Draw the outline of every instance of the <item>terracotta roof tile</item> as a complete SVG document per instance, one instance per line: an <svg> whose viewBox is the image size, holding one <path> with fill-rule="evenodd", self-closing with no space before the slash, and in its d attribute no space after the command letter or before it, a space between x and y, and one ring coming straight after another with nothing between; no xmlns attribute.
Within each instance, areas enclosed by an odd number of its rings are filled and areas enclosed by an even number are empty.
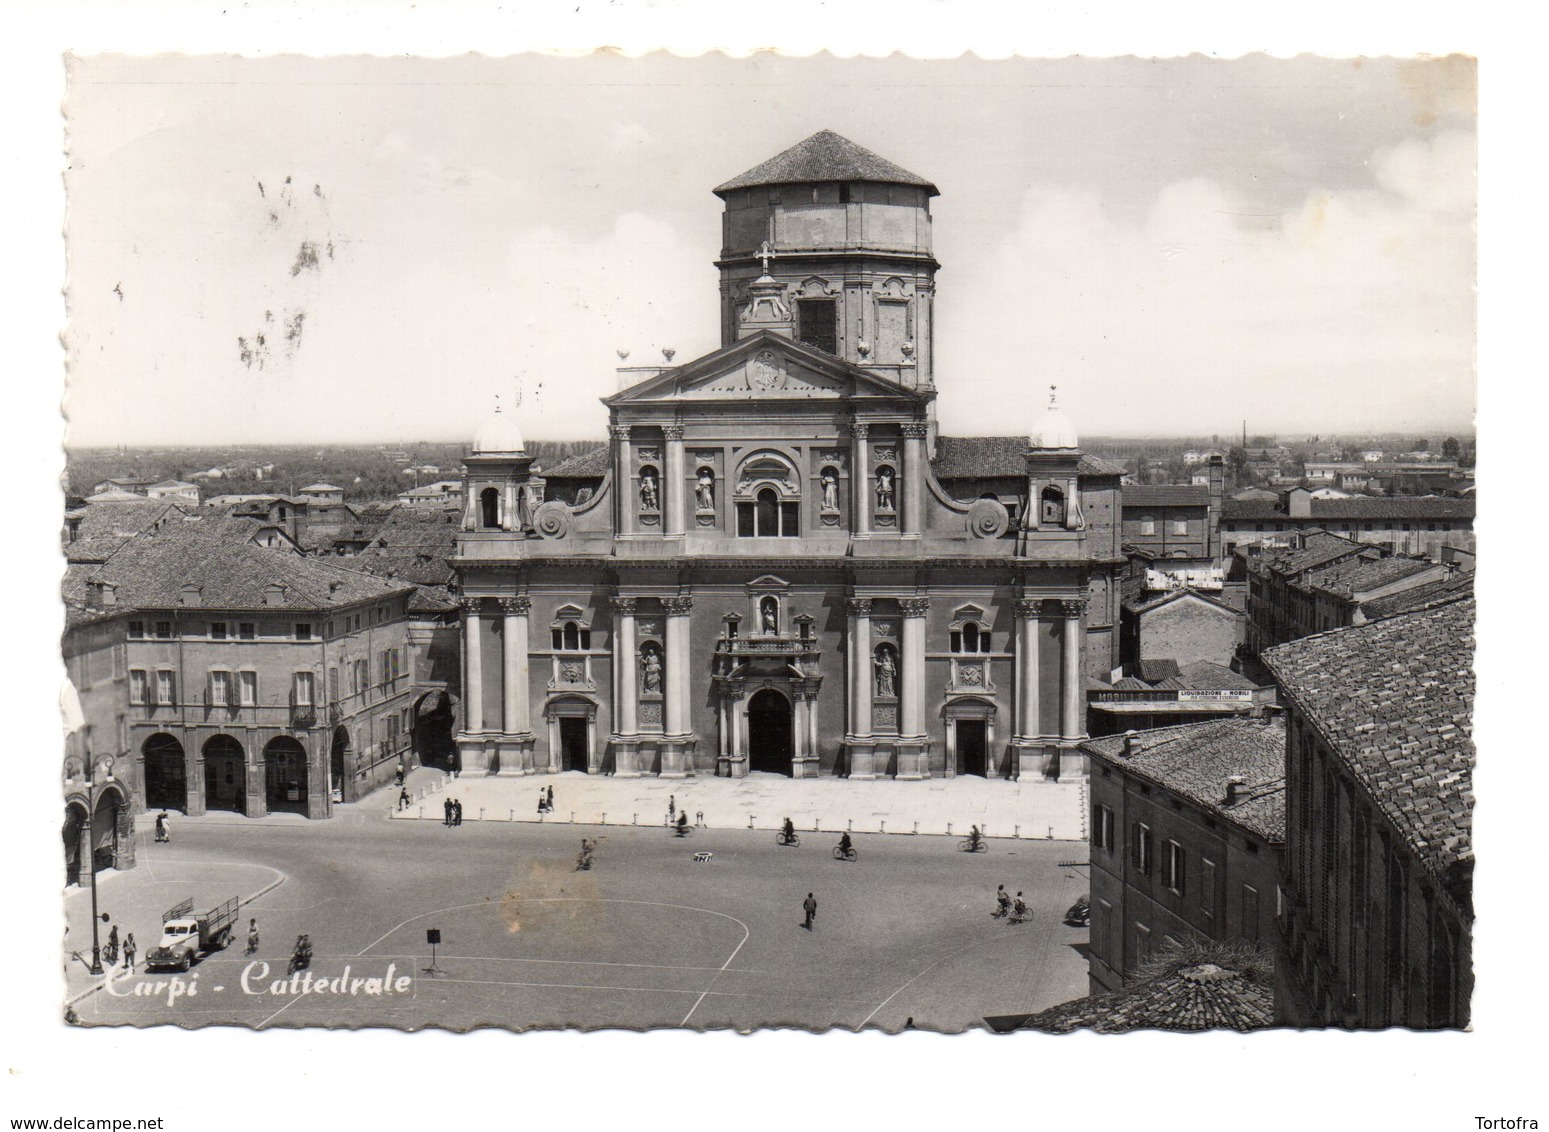
<svg viewBox="0 0 1549 1132"><path fill-rule="evenodd" d="M1209 503L1209 487L1200 485L1126 485L1122 490L1121 499L1123 507L1164 506L1193 506L1206 507Z"/></svg>
<svg viewBox="0 0 1549 1132"><path fill-rule="evenodd" d="M1164 787L1219 817L1271 842L1285 841L1285 728L1279 720L1261 721L1237 717L1136 732L1130 756L1124 754L1125 735L1113 735L1081 744L1094 758ZM1247 779L1236 803L1226 804L1226 781L1234 775Z"/></svg>
<svg viewBox="0 0 1549 1132"><path fill-rule="evenodd" d="M1395 594L1372 600L1363 604L1362 612L1370 621L1435 607L1473 594L1473 571L1466 571Z"/></svg>
<svg viewBox="0 0 1549 1132"><path fill-rule="evenodd" d="M1007 478L1027 475L1025 456L1028 449L1028 439L1024 436L966 437L938 436L932 469L938 480ZM1078 466L1078 474L1085 476L1114 476L1124 474L1123 466L1083 453Z"/></svg>
<svg viewBox="0 0 1549 1132"><path fill-rule="evenodd" d="M543 469L542 474L545 479L566 478L599 478L606 474L609 469L610 459L610 447L604 444L580 453L569 456L553 467Z"/></svg>
<svg viewBox="0 0 1549 1132"><path fill-rule="evenodd" d="M1476 756L1472 738L1474 621L1475 602L1465 597L1436 607L1305 638L1266 651L1262 656L1286 694L1360 780L1427 867L1445 880L1454 876L1454 866L1471 863L1472 771Z"/></svg>
<svg viewBox="0 0 1549 1132"><path fill-rule="evenodd" d="M1117 992L1078 999L1030 1016L1017 1028L1064 1034L1083 1029L1109 1034L1143 1030L1194 1032L1217 1030L1253 1031L1274 1025L1273 982L1259 973L1214 963L1187 962L1157 976L1130 985Z"/></svg>

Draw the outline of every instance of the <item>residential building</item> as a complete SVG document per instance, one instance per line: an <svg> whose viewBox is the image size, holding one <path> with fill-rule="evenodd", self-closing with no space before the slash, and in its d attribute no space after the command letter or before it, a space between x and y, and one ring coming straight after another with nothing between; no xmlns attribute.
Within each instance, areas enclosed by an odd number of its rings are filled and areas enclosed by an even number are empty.
<svg viewBox="0 0 1549 1132"><path fill-rule="evenodd" d="M1092 994L1117 991L1145 971L1156 951L1201 940L1271 946L1275 940L1278 891L1285 840L1285 729L1278 720L1227 719L1091 739L1082 745L1090 758L1091 823L1090 828L1091 907L1089 968Z"/></svg>
<svg viewBox="0 0 1549 1132"><path fill-rule="evenodd" d="M64 805L63 846L67 885L81 882L84 865L96 870L132 868L135 863L134 814L139 808L135 795L136 767L129 733L127 620L118 610L87 610L82 602L67 602L62 650L67 678L63 701L67 733L62 772L62 798ZM68 565L65 593L77 592L90 565Z"/></svg>
<svg viewBox="0 0 1549 1132"><path fill-rule="evenodd" d="M413 507L446 508L460 508L463 504L463 483L457 480L446 480L423 485L398 494L397 499L401 505Z"/></svg>
<svg viewBox="0 0 1549 1132"><path fill-rule="evenodd" d="M1121 661L1129 671L1142 660L1172 659L1181 665L1210 662L1229 667L1239 654L1246 637L1246 613L1222 600L1219 587L1215 594L1185 587L1146 595L1137 601L1125 601L1122 611Z"/></svg>
<svg viewBox="0 0 1549 1132"><path fill-rule="evenodd" d="M1190 485L1127 485L1122 492L1122 540L1126 547L1147 553L1152 558L1183 558L1212 560L1220 556L1219 526L1224 502L1224 465L1219 457L1213 457L1205 468L1210 478L1206 488Z"/></svg>
<svg viewBox="0 0 1549 1132"><path fill-rule="evenodd" d="M145 497L155 500L179 501L195 505L199 504L199 489L196 484L174 479L167 479L151 485L145 489Z"/></svg>
<svg viewBox="0 0 1549 1132"><path fill-rule="evenodd" d="M1118 661L1119 471L1086 460L1072 425L1053 403L1030 414L1010 467L995 467L1008 493L950 491L931 468L935 399L954 385L936 372L933 325L937 265L931 245L931 182L825 130L716 189L724 208L719 290L721 347L700 358L657 368L605 400L611 437L606 476L585 501L534 495L532 465L513 414L499 414L478 431L466 460L464 509L455 567L463 614L463 701L458 742L463 768L513 774L570 769L621 776L774 773L792 776L1042 778L1082 772L1086 676L1109 673Z"/></svg>
<svg viewBox="0 0 1549 1132"><path fill-rule="evenodd" d="M1259 543L1284 546L1292 533L1316 529L1329 531L1364 543L1381 546L1395 553L1440 560L1445 546L1473 549L1474 498L1392 497L1353 496L1347 499L1317 500L1309 489L1293 488L1276 500L1234 498L1225 502L1221 522L1222 553L1229 556L1236 547Z"/></svg>
<svg viewBox="0 0 1549 1132"><path fill-rule="evenodd" d="M241 538L220 538L182 521L135 537L102 562L72 566L66 580L66 603L83 626L111 625L123 642L123 674L115 690L128 733L114 736L115 758L132 757L131 772L114 771L128 809L175 808L191 814L222 808L254 816L287 809L315 818L328 817L335 801L353 801L389 778L398 759L408 755L414 691L409 654L408 609L415 587L372 577L282 549L266 549Z"/></svg>
<svg viewBox="0 0 1549 1132"><path fill-rule="evenodd" d="M88 495L98 495L119 492L135 495L144 498L153 481L142 477L115 477L100 481L93 485Z"/></svg>
<svg viewBox="0 0 1549 1132"><path fill-rule="evenodd" d="M1468 1026L1471 993L1473 745L1472 738L1474 601L1464 596L1434 607L1292 642L1265 653L1264 661L1279 682L1287 705L1287 834L1283 931L1286 958L1278 967L1277 1005L1282 1023L1295 1026L1459 1028Z"/></svg>

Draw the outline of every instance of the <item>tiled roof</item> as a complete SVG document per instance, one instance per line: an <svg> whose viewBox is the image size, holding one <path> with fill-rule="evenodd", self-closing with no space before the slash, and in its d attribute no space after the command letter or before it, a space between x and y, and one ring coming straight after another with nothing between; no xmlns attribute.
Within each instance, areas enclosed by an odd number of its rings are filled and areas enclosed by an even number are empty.
<svg viewBox="0 0 1549 1132"><path fill-rule="evenodd" d="M74 540L63 545L68 562L102 562L134 536L168 522L180 521L185 512L174 503L164 500L150 500L137 496L131 501L90 504L73 513L76 535Z"/></svg>
<svg viewBox="0 0 1549 1132"><path fill-rule="evenodd" d="M1171 678L1179 682L1179 690L1200 691L1232 690L1243 691L1255 689L1259 686L1243 675L1223 665L1208 661L1199 661L1180 668L1178 676Z"/></svg>
<svg viewBox="0 0 1549 1132"><path fill-rule="evenodd" d="M1029 1017L1016 1028L1067 1034L1082 1029L1108 1034L1145 1030L1192 1032L1218 1030L1253 1031L1274 1025L1273 981L1260 973L1222 964L1191 962L1174 964L1167 972L1127 986L1121 991L1073 1000Z"/></svg>
<svg viewBox="0 0 1549 1132"><path fill-rule="evenodd" d="M1230 498L1235 501L1276 501L1279 497L1277 493L1259 488L1249 488L1235 494Z"/></svg>
<svg viewBox="0 0 1549 1132"><path fill-rule="evenodd" d="M448 562L455 552L461 517L456 511L398 508L388 514L385 520L374 532L370 543L349 561L352 567L380 577L388 577L424 586L447 586L456 576Z"/></svg>
<svg viewBox="0 0 1549 1132"><path fill-rule="evenodd" d="M938 436L932 469L938 480L1003 478L1025 476L1028 438L1024 436L970 437ZM1078 474L1085 476L1115 476L1123 474L1124 466L1087 454L1082 454L1078 464Z"/></svg>
<svg viewBox="0 0 1549 1132"><path fill-rule="evenodd" d="M1300 546L1271 550L1250 559L1250 567L1256 570L1292 575L1359 554L1378 554L1372 546L1321 531L1309 532Z"/></svg>
<svg viewBox="0 0 1549 1132"><path fill-rule="evenodd" d="M1333 521L1338 522L1412 520L1427 521L1450 520L1473 520L1475 513L1475 500L1437 497L1376 497L1353 496L1343 499L1311 499L1310 504L1311 518L1295 520L1304 522ZM1285 520L1289 518L1281 501L1234 498L1223 503L1223 518L1229 520Z"/></svg>
<svg viewBox="0 0 1549 1132"><path fill-rule="evenodd" d="M1267 650L1262 657L1287 695L1358 778L1428 868L1448 882L1472 862L1471 820L1475 750L1472 738L1474 621L1475 603L1471 598L1357 627L1315 635Z"/></svg>
<svg viewBox="0 0 1549 1132"><path fill-rule="evenodd" d="M342 492L342 488L327 483L311 484L298 490L303 493L312 492Z"/></svg>
<svg viewBox="0 0 1549 1132"><path fill-rule="evenodd" d="M1435 568L1435 564L1406 557L1393 556L1374 560L1360 558L1346 559L1312 572L1306 580L1309 587L1340 595L1349 596L1371 590Z"/></svg>
<svg viewBox="0 0 1549 1132"><path fill-rule="evenodd" d="M1139 661L1140 677L1148 683L1153 684L1170 677L1178 675L1180 667L1174 659L1144 659Z"/></svg>
<svg viewBox="0 0 1549 1132"><path fill-rule="evenodd" d="M105 563L92 569L88 579L115 584L115 605L152 609L170 609L184 605L182 587L189 582L200 587L200 608L258 609L265 607L265 587L276 583L287 588L266 604L288 609L322 611L407 590L407 584L391 583L334 564L332 559L303 557L285 550L261 548L244 541L211 538L184 533L179 524L131 541Z"/></svg>
<svg viewBox="0 0 1549 1132"><path fill-rule="evenodd" d="M717 195L754 186L813 182L866 181L914 185L927 189L931 195L937 195L937 188L928 181L829 130L824 129L770 159L723 183L714 190Z"/></svg>
<svg viewBox="0 0 1549 1132"><path fill-rule="evenodd" d="M1125 735L1114 735L1080 744L1096 758L1163 787L1222 818L1273 843L1285 841L1285 728L1278 720L1258 721L1240 717L1135 732L1131 755L1124 755ZM1226 805L1226 783L1231 776L1242 776L1246 781L1234 805Z"/></svg>
<svg viewBox="0 0 1549 1132"><path fill-rule="evenodd" d="M600 478L608 472L610 463L610 450L608 445L601 445L597 447L568 457L552 468L545 468L542 473L545 479L566 478Z"/></svg>
<svg viewBox="0 0 1549 1132"><path fill-rule="evenodd" d="M1126 485L1121 492L1122 507L1162 506L1209 506L1209 487L1200 485Z"/></svg>
<svg viewBox="0 0 1549 1132"><path fill-rule="evenodd" d="M1366 602L1361 609L1367 620L1375 620L1430 608L1468 596L1473 596L1473 571L1466 571L1404 591Z"/></svg>

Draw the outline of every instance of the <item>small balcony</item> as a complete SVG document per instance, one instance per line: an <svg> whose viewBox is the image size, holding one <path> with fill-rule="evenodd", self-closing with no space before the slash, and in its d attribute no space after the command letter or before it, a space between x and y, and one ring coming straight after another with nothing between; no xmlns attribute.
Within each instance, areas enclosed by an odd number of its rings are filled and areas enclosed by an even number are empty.
<svg viewBox="0 0 1549 1132"><path fill-rule="evenodd" d="M777 656L817 658L822 652L815 640L770 636L756 636L747 638L719 639L716 643L716 654L733 657L764 657Z"/></svg>

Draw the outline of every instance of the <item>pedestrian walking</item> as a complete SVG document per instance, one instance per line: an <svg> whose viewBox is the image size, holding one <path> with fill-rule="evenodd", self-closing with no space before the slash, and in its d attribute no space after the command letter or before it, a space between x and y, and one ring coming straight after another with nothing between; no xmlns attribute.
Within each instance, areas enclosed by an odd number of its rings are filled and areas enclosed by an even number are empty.
<svg viewBox="0 0 1549 1132"><path fill-rule="evenodd" d="M251 955L256 954L258 950L260 941L259 931L256 922L256 918L252 918L250 921L247 938L247 947L246 954Z"/></svg>
<svg viewBox="0 0 1549 1132"><path fill-rule="evenodd" d="M127 973L133 973L135 969L135 959L137 947L134 935L131 931L125 938L123 946Z"/></svg>
<svg viewBox="0 0 1549 1132"><path fill-rule="evenodd" d="M411 800L405 789L401 788L398 801L400 810L405 810L409 807Z"/></svg>
<svg viewBox="0 0 1549 1132"><path fill-rule="evenodd" d="M169 837L168 814L164 811L158 814L155 820L155 841L159 843L169 842Z"/></svg>
<svg viewBox="0 0 1549 1132"><path fill-rule="evenodd" d="M106 948L106 956L110 965L117 961L119 949L119 934L118 927L115 923L112 928L108 937Z"/></svg>
<svg viewBox="0 0 1549 1132"><path fill-rule="evenodd" d="M460 800L453 799L453 826L459 826L462 824L463 810Z"/></svg>
<svg viewBox="0 0 1549 1132"><path fill-rule="evenodd" d="M405 778L405 768L401 760L396 764L396 784L403 787Z"/></svg>
<svg viewBox="0 0 1549 1132"><path fill-rule="evenodd" d="M669 794L669 799L667 813L667 823L670 825L674 824L676 817L675 796Z"/></svg>
<svg viewBox="0 0 1549 1132"><path fill-rule="evenodd" d="M817 903L813 893L809 892L802 905L805 915L803 926L808 930L812 930L817 908Z"/></svg>
<svg viewBox="0 0 1549 1132"><path fill-rule="evenodd" d="M552 785L548 785L546 795L547 808L549 812L553 812L554 802L554 791Z"/></svg>
<svg viewBox="0 0 1549 1132"><path fill-rule="evenodd" d="M447 798L444 802L444 824L448 827L453 826L454 804L451 798Z"/></svg>

